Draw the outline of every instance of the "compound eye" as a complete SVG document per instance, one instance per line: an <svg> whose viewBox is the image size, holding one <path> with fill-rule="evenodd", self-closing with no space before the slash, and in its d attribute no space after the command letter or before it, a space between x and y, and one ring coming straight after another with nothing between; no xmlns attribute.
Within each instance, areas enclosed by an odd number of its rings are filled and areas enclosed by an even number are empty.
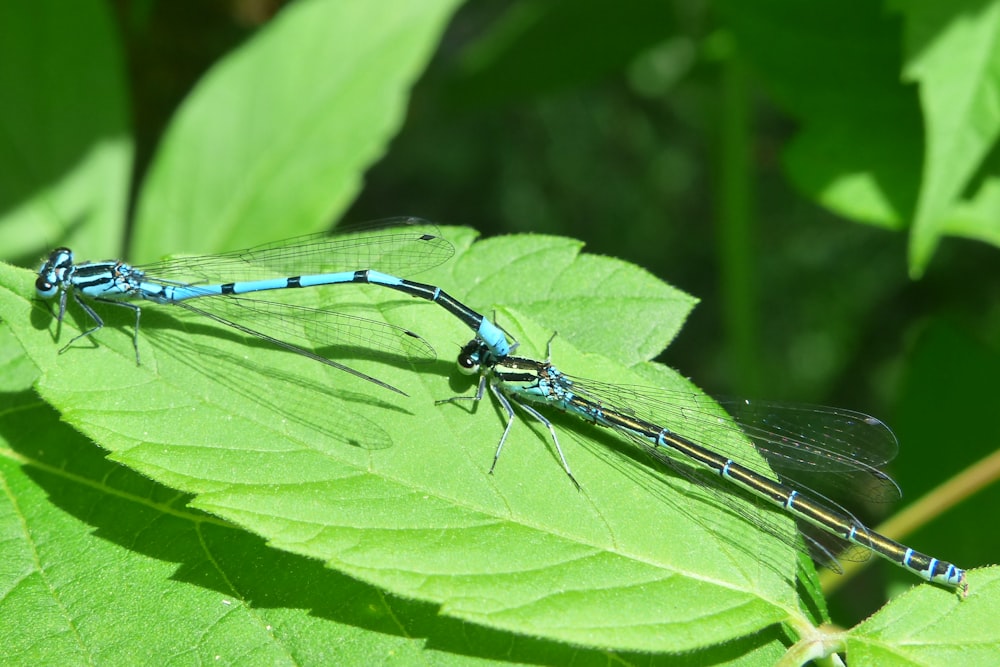
<svg viewBox="0 0 1000 667"><path fill-rule="evenodd" d="M478 355L462 353L458 358L458 363L459 369L463 374L470 375L478 372L480 364Z"/></svg>
<svg viewBox="0 0 1000 667"><path fill-rule="evenodd" d="M56 286L45 277L43 276L39 276L36 281L35 285L37 294L44 298L52 297L56 292Z"/></svg>

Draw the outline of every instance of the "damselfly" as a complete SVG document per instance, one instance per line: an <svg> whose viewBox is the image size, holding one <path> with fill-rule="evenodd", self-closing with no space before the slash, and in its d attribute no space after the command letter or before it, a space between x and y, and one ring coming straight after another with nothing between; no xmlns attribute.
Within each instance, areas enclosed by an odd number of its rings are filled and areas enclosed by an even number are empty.
<svg viewBox="0 0 1000 667"><path fill-rule="evenodd" d="M769 404L736 403L727 406L732 414L753 413L736 427L752 442L767 464L740 461L665 425L672 422L680 429L685 422L721 423L720 418L697 408L677 406L658 390L602 383L566 375L547 361L496 353L477 338L463 348L457 361L462 372L481 374L477 394L446 400L482 400L487 385L509 418L490 467L492 473L515 418L515 405L546 427L567 475L576 484L552 423L532 405L547 405L608 428L627 438L653 459L683 472L687 463L708 470L732 484L789 512L799 523L814 558L837 568L836 556L818 540L809 538L811 526L833 537L841 547L860 546L862 554L875 553L929 581L966 592L966 572L953 564L920 553L868 528L838 503L795 482L792 473L813 470L843 481L859 475L888 495L898 495L898 486L878 468L894 456L896 447L895 436L881 421L861 413L808 406L778 408ZM870 428L866 444L876 443L871 452L849 438L850 433Z"/></svg>
<svg viewBox="0 0 1000 667"><path fill-rule="evenodd" d="M430 225L412 217L372 223L337 235L316 234L221 254L178 258L136 267L119 260L75 263L72 250L58 247L41 266L36 283L36 294L45 299L59 298L58 322L61 327L69 295L92 320L93 326L73 338L62 350L100 330L105 324L90 302L106 303L132 309L136 315L133 339L137 365L139 361L138 337L142 308L133 299L173 305L403 394L386 383L323 356L312 350L342 342L356 343L416 360L434 359L434 349L414 332L384 323L332 311L239 296L259 292L326 285L363 283L383 286L438 303L473 329L477 335L501 355L509 351L503 331L435 286L409 281L391 274L414 274L436 266L453 256L453 247Z"/></svg>

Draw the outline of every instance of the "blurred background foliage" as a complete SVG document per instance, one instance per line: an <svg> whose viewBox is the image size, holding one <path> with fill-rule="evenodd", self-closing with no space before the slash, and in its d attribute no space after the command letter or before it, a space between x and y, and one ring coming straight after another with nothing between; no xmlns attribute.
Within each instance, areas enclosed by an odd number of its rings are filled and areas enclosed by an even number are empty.
<svg viewBox="0 0 1000 667"><path fill-rule="evenodd" d="M588 251L632 261L702 300L679 337L660 358L712 393L839 405L880 415L898 431L904 455L889 469L913 499L998 447L995 379L1000 368L1000 277L995 246L949 235L919 240L910 222L925 214L920 182L927 149L921 128L931 104L914 81L916 57L929 19L993 22L993 2L959 2L935 11L930 3L821 2L801 9L792 1L685 0L601 2L597 0L476 0L456 13L429 67L413 91L406 123L381 160L371 166L363 190L345 217L349 222L404 214L476 228L485 236L523 232L566 235L586 241ZM205 71L272 17L285 3L268 0L115 0L113 4L126 52L138 184L173 112ZM908 541L942 546L937 554L969 567L995 561L996 539L982 535L982 514L966 502ZM862 175L867 167L886 183L883 202L863 188L825 191L819 186L826 173L852 161ZM970 199L992 183L993 154L987 150L959 184ZM963 236L992 241L993 230L967 222L942 226ZM993 488L972 501L1000 508L1000 492ZM829 151L829 161L814 160L817 145ZM868 139L892 135L884 145ZM875 507L869 521L885 515Z"/></svg>

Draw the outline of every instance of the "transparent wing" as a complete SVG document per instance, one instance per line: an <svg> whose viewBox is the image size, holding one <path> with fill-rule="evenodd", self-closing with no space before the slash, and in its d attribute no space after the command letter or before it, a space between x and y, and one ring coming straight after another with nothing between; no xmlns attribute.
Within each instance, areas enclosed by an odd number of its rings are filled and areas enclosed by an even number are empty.
<svg viewBox="0 0 1000 667"><path fill-rule="evenodd" d="M817 406L739 401L723 403L736 414L727 415L720 404L701 394L602 383L571 376L563 376L577 396L613 410L671 430L676 434L735 461L769 479L777 479L850 520L858 542L864 543L869 530L853 513L818 489L827 486L831 476L858 484L863 481L873 497L882 500L899 496L899 489L891 479L862 457L874 462L895 453L898 445L894 435L882 421L853 411ZM722 504L751 524L806 553L822 565L841 573L838 560L868 560L872 552L797 517L796 522L803 541L775 529L745 499L753 496L718 475L685 463L684 458L666 447L655 447L646 439L626 429L614 429L637 445L646 455L700 486L710 488ZM731 444L734 438L724 436L735 432L756 447L766 462L754 460ZM813 480L825 479L823 486L802 480L804 476ZM794 478L784 471L806 473ZM864 448L867 441L872 443L873 453ZM862 452L867 455L854 457L854 452Z"/></svg>
<svg viewBox="0 0 1000 667"><path fill-rule="evenodd" d="M313 308L291 304L243 297L223 296L212 296L198 299L195 306L188 301L175 304L186 310L205 316L242 331L270 340L279 339L290 343L299 348L320 352L339 347L372 350L415 363L427 363L436 360L436 352L427 341L412 331L386 323L346 314L338 311Z"/></svg>
<svg viewBox="0 0 1000 667"><path fill-rule="evenodd" d="M825 493L843 494L873 502L889 502L900 498L900 490L893 480L877 467L894 458L898 450L897 438L882 421L863 413L831 407L736 400L719 402L702 394L628 385L614 385L566 375L577 393L597 403L671 430L695 442L736 460L762 475L788 482L792 481L829 502ZM748 439L767 461L767 465L745 460L720 434L735 431Z"/></svg>
<svg viewBox="0 0 1000 667"><path fill-rule="evenodd" d="M264 244L247 249L212 255L180 257L138 267L147 280L187 284L222 283L367 269L372 269L397 276L410 276L440 265L452 257L454 249L446 239L442 238L434 225L415 218L394 218L341 229L335 234L320 233Z"/></svg>

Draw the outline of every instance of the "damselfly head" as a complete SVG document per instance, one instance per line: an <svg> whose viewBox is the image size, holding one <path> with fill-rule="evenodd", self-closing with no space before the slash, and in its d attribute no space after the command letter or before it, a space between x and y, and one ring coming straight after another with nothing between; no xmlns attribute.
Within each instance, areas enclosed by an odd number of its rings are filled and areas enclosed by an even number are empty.
<svg viewBox="0 0 1000 667"><path fill-rule="evenodd" d="M51 298L57 293L59 284L63 279L66 270L73 265L73 254L71 250L63 246L54 250L42 264L39 270L35 285L37 295L42 298Z"/></svg>
<svg viewBox="0 0 1000 667"><path fill-rule="evenodd" d="M488 354L488 347L480 340L477 338L468 342L461 350L458 356L457 361L459 369L463 374L470 375L478 373L484 361L485 355Z"/></svg>

